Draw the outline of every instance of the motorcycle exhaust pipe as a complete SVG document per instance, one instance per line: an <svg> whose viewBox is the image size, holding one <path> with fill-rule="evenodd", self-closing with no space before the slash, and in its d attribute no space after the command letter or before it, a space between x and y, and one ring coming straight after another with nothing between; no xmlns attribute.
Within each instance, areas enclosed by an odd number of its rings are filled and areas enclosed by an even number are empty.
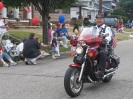
<svg viewBox="0 0 133 99"><path fill-rule="evenodd" d="M93 81L90 77L89 75L88 77L88 81L89 79L90 83L97 83L97 81Z"/></svg>
<svg viewBox="0 0 133 99"><path fill-rule="evenodd" d="M119 68L117 67L115 68L105 69L105 71L106 73L114 71Z"/></svg>
<svg viewBox="0 0 133 99"><path fill-rule="evenodd" d="M104 75L103 79L104 79L109 76L112 75L116 74L115 73L115 71L109 73L105 75Z"/></svg>

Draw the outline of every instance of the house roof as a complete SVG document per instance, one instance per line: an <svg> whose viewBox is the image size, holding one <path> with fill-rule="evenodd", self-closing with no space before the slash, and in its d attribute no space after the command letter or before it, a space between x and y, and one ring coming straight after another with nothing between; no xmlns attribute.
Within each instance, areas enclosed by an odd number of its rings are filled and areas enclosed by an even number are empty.
<svg viewBox="0 0 133 99"><path fill-rule="evenodd" d="M70 5L72 6L70 7L88 7L84 5L79 3L75 3Z"/></svg>
<svg viewBox="0 0 133 99"><path fill-rule="evenodd" d="M116 4L114 3L112 3L112 6L116 6Z"/></svg>
<svg viewBox="0 0 133 99"><path fill-rule="evenodd" d="M83 9L90 10L99 10L97 8L87 7L82 7Z"/></svg>
<svg viewBox="0 0 133 99"><path fill-rule="evenodd" d="M102 4L103 9L108 11L112 11L113 10L109 8L103 5ZM96 0L95 0L95 4L99 5L98 1Z"/></svg>

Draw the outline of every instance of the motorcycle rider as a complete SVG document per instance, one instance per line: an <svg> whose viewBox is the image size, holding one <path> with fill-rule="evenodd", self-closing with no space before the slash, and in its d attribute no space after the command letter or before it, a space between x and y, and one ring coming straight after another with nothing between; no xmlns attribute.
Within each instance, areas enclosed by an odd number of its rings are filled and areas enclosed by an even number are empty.
<svg viewBox="0 0 133 99"><path fill-rule="evenodd" d="M92 27L94 31L97 31L92 33L96 33L93 35L100 35L104 30L105 33L109 33L109 36L105 37L105 38L99 48L99 58L98 62L99 60L98 64L99 62L98 67L98 71L96 72L96 76L100 78L102 78L104 75L104 73L106 65L106 57L108 53L106 50L106 48L105 47L107 46L105 46L107 42L109 45L109 41L110 43L112 38L112 33L111 28L105 25L104 22L104 15L100 13L99 12L96 16L96 25Z"/></svg>

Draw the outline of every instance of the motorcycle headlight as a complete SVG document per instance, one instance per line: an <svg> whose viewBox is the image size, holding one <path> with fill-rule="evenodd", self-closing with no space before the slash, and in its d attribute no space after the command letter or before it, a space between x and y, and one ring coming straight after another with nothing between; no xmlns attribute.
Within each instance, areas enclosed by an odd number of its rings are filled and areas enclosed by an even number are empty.
<svg viewBox="0 0 133 99"><path fill-rule="evenodd" d="M76 48L76 52L77 54L81 54L83 52L83 48L80 46Z"/></svg>

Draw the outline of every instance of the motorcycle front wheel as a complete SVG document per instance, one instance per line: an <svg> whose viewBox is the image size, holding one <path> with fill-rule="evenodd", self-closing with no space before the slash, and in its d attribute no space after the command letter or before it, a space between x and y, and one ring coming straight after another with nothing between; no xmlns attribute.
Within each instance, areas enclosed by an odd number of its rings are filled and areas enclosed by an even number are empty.
<svg viewBox="0 0 133 99"><path fill-rule="evenodd" d="M64 79L64 87L66 92L69 96L74 97L78 96L81 92L83 87L83 83L82 78L80 82L78 82L78 77L79 79L80 72L77 68L71 67L69 67L66 72Z"/></svg>

